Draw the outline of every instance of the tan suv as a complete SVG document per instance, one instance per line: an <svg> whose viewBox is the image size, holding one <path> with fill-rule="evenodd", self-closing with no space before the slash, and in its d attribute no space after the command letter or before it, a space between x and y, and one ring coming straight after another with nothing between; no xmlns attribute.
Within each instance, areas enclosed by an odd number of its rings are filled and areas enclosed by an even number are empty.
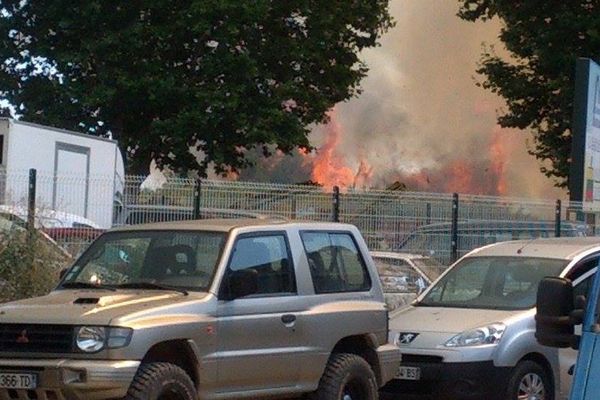
<svg viewBox="0 0 600 400"><path fill-rule="evenodd" d="M85 399L173 400L278 397L309 393L318 399L376 399L378 388L391 379L399 368L400 355L397 347L388 343L388 317L378 276L362 237L354 226L334 223L308 223L262 220L206 220L142 225L117 229L101 235L65 274L58 288L46 296L7 304L0 306L0 399L38 400Z"/></svg>

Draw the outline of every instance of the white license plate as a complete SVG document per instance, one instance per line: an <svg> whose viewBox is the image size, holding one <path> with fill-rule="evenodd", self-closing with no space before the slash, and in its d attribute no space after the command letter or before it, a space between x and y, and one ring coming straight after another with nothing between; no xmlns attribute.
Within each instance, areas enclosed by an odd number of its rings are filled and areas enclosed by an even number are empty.
<svg viewBox="0 0 600 400"><path fill-rule="evenodd" d="M22 373L0 372L0 388L9 389L35 389L37 386L37 375L28 373Z"/></svg>
<svg viewBox="0 0 600 400"><path fill-rule="evenodd" d="M401 366L398 371L396 378L403 380L419 380L420 378L420 368L416 367L409 367Z"/></svg>

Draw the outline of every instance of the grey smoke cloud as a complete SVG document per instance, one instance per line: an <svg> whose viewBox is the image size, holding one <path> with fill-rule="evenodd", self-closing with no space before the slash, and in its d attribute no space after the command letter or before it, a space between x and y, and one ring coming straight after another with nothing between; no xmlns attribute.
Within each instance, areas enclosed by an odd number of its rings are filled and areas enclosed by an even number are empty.
<svg viewBox="0 0 600 400"><path fill-rule="evenodd" d="M479 78L475 72L484 42L502 52L502 47L497 38L501 22L471 23L460 20L456 15L459 5L456 0L391 0L391 12L398 24L383 37L381 47L365 51L362 58L370 68L369 74L362 83L363 92L360 96L336 107L336 118L343 131L336 152L351 169L357 170L362 159L373 167L372 185L382 187L398 179L402 179L423 171L437 176L430 181L443 182L446 166L461 160L470 166L477 182L485 181L490 173L485 167L493 154L489 149L494 138L501 137L504 175L507 195L552 198L565 196L563 191L553 188L552 182L539 173L539 163L527 153L526 133L499 129L496 125L496 114L503 104L501 99L474 84ZM325 142L327 127L316 127L310 137L317 147ZM413 189L436 190L448 189L440 185ZM305 163L303 168L295 168L302 176L307 170Z"/></svg>

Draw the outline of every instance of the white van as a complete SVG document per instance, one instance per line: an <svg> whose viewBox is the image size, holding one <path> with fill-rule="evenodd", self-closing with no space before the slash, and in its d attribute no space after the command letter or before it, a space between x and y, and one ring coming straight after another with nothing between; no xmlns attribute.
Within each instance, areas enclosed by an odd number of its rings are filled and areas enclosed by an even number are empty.
<svg viewBox="0 0 600 400"><path fill-rule="evenodd" d="M550 400L567 398L571 382L568 370L575 363L576 351L569 349L557 349L541 346L535 339L535 308L537 287L541 279L547 276L565 277L573 281L575 295L586 294L600 257L600 238L556 238L513 241L494 244L472 251L453 265L439 278L410 306L392 314L390 322L391 339L402 349L402 365L396 378L385 390L400 394L427 394L436 399L447 399Z"/></svg>

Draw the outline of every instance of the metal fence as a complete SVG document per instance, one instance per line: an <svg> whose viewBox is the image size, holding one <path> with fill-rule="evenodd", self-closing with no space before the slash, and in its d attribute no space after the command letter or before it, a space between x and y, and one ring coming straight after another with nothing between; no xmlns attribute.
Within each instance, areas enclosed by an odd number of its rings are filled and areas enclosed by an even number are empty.
<svg viewBox="0 0 600 400"><path fill-rule="evenodd" d="M383 190L330 190L313 186L173 178L160 182L145 177L128 176L123 179L112 177L78 177L46 175L27 171L0 171L0 217L10 219L26 228L35 229L39 229L74 255L78 254L89 242L110 226L153 222L207 218L250 218L277 217L302 220L325 221L337 220L358 226L371 249L426 254L447 264L475 247L498 241L538 237L575 236L589 233L588 227L575 219L583 219L581 204L570 203L564 206L557 200L538 200L453 194L424 193Z"/></svg>

